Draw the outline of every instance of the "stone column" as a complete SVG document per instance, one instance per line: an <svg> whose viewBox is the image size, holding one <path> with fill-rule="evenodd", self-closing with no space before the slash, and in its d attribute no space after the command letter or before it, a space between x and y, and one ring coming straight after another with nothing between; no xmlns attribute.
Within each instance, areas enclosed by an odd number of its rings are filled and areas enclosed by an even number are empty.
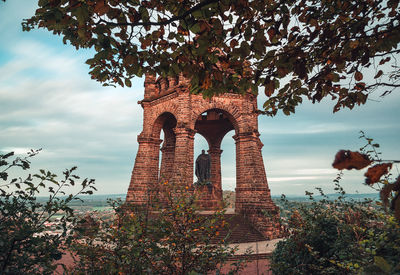
<svg viewBox="0 0 400 275"><path fill-rule="evenodd" d="M234 136L236 147L236 165L237 169L236 194L236 201L235 212L243 215L250 220L255 227L267 238L275 238L279 236L280 232L279 219L278 221L279 214L277 206L273 202L271 198L261 152L262 145L257 132L250 132L248 133L240 133ZM264 214L268 213L268 217Z"/></svg>
<svg viewBox="0 0 400 275"><path fill-rule="evenodd" d="M181 184L191 186L193 183L193 155L194 139L195 131L184 127L176 127L174 130L176 138L175 147L175 153L173 169L173 173L172 177L173 181L177 184Z"/></svg>
<svg viewBox="0 0 400 275"><path fill-rule="evenodd" d="M128 202L136 204L145 204L148 200L148 188L157 183L158 181L159 152L161 141L163 140L151 137L147 137L142 134L141 133L138 137L139 146L135 161L134 167L132 173L131 180L126 200Z"/></svg>
<svg viewBox="0 0 400 275"><path fill-rule="evenodd" d="M159 178L160 176L160 180L170 180L173 175L173 169L175 153L175 144L167 144L162 146L161 150L162 154L161 158L160 173Z"/></svg>
<svg viewBox="0 0 400 275"><path fill-rule="evenodd" d="M221 169L221 153L224 151L214 146L208 150L211 160L211 179L213 190L213 195L214 199L218 201L222 201L222 190Z"/></svg>
<svg viewBox="0 0 400 275"><path fill-rule="evenodd" d="M234 136L236 147L236 167L237 171L236 192L236 211L240 212L245 204L250 205L255 205L262 196L266 196L270 197L270 192L268 187L266 175L261 153L260 143L261 142L255 133L250 132L236 135ZM256 194L252 192L256 190Z"/></svg>

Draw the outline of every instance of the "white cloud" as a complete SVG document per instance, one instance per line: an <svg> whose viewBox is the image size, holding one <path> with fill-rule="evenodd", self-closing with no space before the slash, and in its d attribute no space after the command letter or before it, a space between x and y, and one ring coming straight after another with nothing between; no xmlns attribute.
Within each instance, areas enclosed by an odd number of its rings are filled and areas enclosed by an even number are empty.
<svg viewBox="0 0 400 275"><path fill-rule="evenodd" d="M327 175L336 174L337 172L337 170L333 169L321 168L323 169L312 168L310 169L300 169L296 170L293 172L294 174L303 175Z"/></svg>
<svg viewBox="0 0 400 275"><path fill-rule="evenodd" d="M320 179L320 177L314 176L293 176L291 177L270 177L268 178L268 182L282 182L282 181L286 182L290 181L307 180L315 180Z"/></svg>
<svg viewBox="0 0 400 275"><path fill-rule="evenodd" d="M0 150L1 151L4 153L14 152L14 154L19 155L23 155L31 151L31 148L14 147L5 147L1 149Z"/></svg>
<svg viewBox="0 0 400 275"><path fill-rule="evenodd" d="M126 193L137 145L136 136L141 130L142 108L136 103L143 95L143 80L137 79L133 81L134 88L129 89L115 88L105 88L90 79L87 73L89 68L84 64L85 57L74 51L72 55L61 48L53 47L38 41L29 41L21 40L18 46L10 50L12 59L0 66L0 80L2 84L0 88L0 140L3 150L15 151L22 154L33 148L43 148L42 152L33 161L33 167L48 168L52 170L78 165L82 174L97 179L99 193Z"/></svg>

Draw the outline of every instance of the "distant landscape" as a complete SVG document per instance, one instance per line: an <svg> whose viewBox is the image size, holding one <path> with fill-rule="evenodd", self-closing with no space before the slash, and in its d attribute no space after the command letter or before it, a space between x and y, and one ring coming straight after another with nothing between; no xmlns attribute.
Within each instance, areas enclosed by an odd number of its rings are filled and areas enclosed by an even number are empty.
<svg viewBox="0 0 400 275"><path fill-rule="evenodd" d="M70 207L77 209L91 211L101 211L109 208L108 200L117 200L119 199L123 201L125 200L126 194L106 194L104 195L91 195L79 196L83 201L77 200L70 203ZM364 193L362 194L346 194L345 197L350 200L351 199L361 201L366 199L379 200L379 193ZM223 197L227 204L227 208L235 208L235 192L226 190L227 191L223 191ZM301 202L305 202L309 201L309 197L305 195L303 196L292 196L290 195L285 197L290 201ZM337 199L339 196L339 194L326 194L327 198L331 200ZM279 205L279 202L282 196L272 195L272 200ZM39 197L38 200L40 203L46 201L49 197ZM320 200L324 198L320 195L316 195L312 197L316 200Z"/></svg>

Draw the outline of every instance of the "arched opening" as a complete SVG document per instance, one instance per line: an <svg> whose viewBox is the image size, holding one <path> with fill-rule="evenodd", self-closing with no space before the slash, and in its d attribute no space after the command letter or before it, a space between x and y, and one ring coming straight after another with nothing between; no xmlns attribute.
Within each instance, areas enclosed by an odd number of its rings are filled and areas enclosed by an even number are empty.
<svg viewBox="0 0 400 275"><path fill-rule="evenodd" d="M221 159L223 150L221 150L221 143L227 133L233 130L237 131L236 122L232 115L224 110L213 108L215 109L210 109L200 114L195 123L195 129L197 133L203 137L207 144L202 143L203 148L199 148L195 146L195 158L194 164L196 167L196 156L197 158L203 149L208 152L211 164L211 174L209 183L204 186L198 186L195 188L199 189L201 204L206 208L214 209L220 205L221 205L223 195ZM235 150L232 150L234 145L231 146L228 150L227 154L230 158L229 162L233 162L228 166L235 167ZM228 178L232 179L232 178L236 179L235 169L232 172ZM195 144L200 144L195 137ZM207 145L208 150L206 150L205 145ZM234 201L235 197L230 200ZM231 190L235 190L232 186Z"/></svg>
<svg viewBox="0 0 400 275"><path fill-rule="evenodd" d="M223 153L221 155L221 184L223 192L223 197L225 198L228 208L235 208L235 200L236 198L235 194L236 182L236 146L233 137L235 135L235 131L231 131L226 134L221 143L221 149Z"/></svg>
<svg viewBox="0 0 400 275"><path fill-rule="evenodd" d="M174 115L168 112L165 112L159 116L155 122L153 129L153 137L159 138L163 140L160 148L159 157L159 167L158 172L159 180L165 180L169 179L173 174L173 167L175 155L175 149L176 137L174 131L175 126L176 128L177 121Z"/></svg>

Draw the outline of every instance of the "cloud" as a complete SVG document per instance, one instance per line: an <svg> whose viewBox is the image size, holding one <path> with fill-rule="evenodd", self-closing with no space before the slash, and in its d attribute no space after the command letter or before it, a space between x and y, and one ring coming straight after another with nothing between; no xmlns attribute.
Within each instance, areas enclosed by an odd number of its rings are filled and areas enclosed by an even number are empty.
<svg viewBox="0 0 400 275"><path fill-rule="evenodd" d="M280 182L284 181L285 182L291 181L308 180L314 180L321 179L320 177L314 176L293 176L291 177L270 177L268 178L268 182Z"/></svg>
<svg viewBox="0 0 400 275"><path fill-rule="evenodd" d="M14 154L19 155L24 155L31 151L31 148L12 147L3 147L5 148L1 148L0 151L2 151L4 153L14 152Z"/></svg>
<svg viewBox="0 0 400 275"><path fill-rule="evenodd" d="M33 167L44 167L52 170L79 165L81 173L89 177L97 178L99 193L125 193L129 184L130 172L133 166L133 159L137 149L136 136L141 132L142 108L136 103L143 95L143 80L137 79L133 81L134 87L130 89L116 88L105 88L90 79L87 73L88 69L84 64L85 56L74 51L72 55L62 49L56 48L40 42L22 39L17 47L10 49L10 59L6 62L0 63L0 80L3 85L0 89L0 142L2 150L15 151L22 154L32 149L43 148L42 152L33 161Z"/></svg>
<svg viewBox="0 0 400 275"><path fill-rule="evenodd" d="M334 133L347 132L351 131L356 132L361 129L384 129L389 128L395 126L392 124L387 124L371 125L368 123L363 122L365 125L355 124L338 123L332 122L328 122L320 124L313 124L309 121L306 123L300 123L292 127L270 127L261 129L260 133L268 135L310 135L321 134Z"/></svg>

